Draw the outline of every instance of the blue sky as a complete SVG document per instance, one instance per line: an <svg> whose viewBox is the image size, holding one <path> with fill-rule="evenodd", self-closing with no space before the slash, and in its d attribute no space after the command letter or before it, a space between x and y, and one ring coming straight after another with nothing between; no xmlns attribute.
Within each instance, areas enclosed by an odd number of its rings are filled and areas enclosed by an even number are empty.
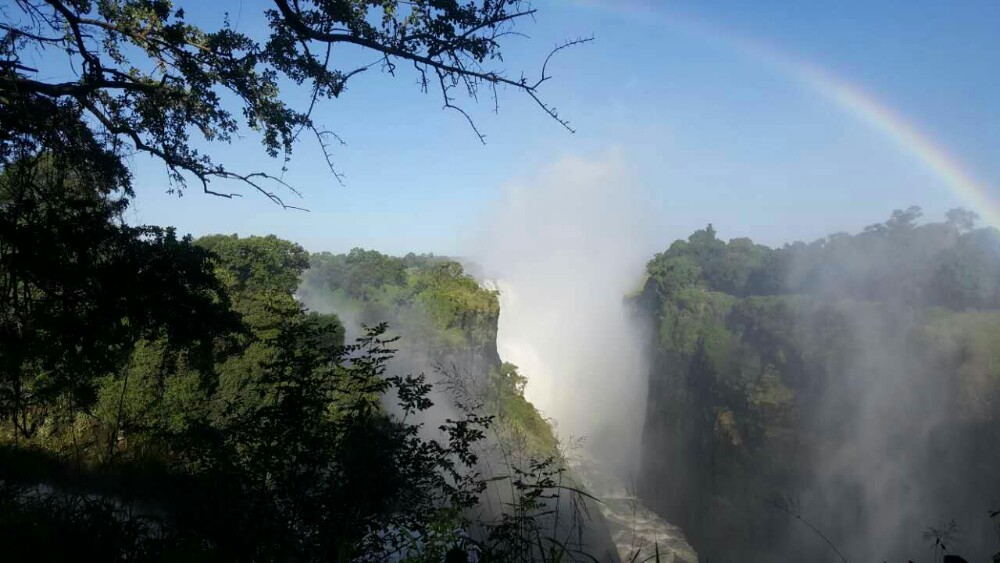
<svg viewBox="0 0 1000 563"><path fill-rule="evenodd" d="M345 187L334 182L314 145L301 144L286 177L304 196L290 202L310 209L308 213L281 210L256 193L232 201L192 191L180 198L166 194L162 170L138 158L138 196L131 221L176 226L183 232L259 234L274 233L315 250L343 251L358 245L394 252L465 253L481 222L512 182L531 177L566 155L590 158L615 150L640 186L664 245L711 221L724 237L748 236L769 244L816 238L832 231L855 230L886 217L892 209L918 204L932 220L962 203L940 179L866 123L849 114L784 71L740 49L738 44L689 29L692 20L725 36L740 36L817 66L861 88L903 116L950 153L1000 198L1000 4L996 1L786 2L553 0L536 2L538 18L523 28L532 38L511 40L504 66L533 70L551 46L566 38L594 35L595 42L563 52L551 65L553 77L542 92L578 130L571 136L515 91L501 92L499 115L487 104L465 105L488 138L483 147L458 113L442 111L438 96L419 92L413 75L403 72L393 78L375 71L359 78L340 99L325 103L316 116L348 143L336 151L337 166L346 176ZM197 17L210 18L227 9L243 29L253 29L258 4L249 0L218 0ZM234 146L215 148L228 164L276 169L250 140Z"/></svg>

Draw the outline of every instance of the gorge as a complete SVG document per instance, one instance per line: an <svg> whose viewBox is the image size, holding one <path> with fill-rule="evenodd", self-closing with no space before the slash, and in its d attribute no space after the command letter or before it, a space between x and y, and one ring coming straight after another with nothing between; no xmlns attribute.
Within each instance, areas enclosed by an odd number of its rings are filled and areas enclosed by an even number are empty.
<svg viewBox="0 0 1000 563"><path fill-rule="evenodd" d="M720 240L711 225L674 244L648 262L644 281L630 291L628 269L613 270L589 252L534 258L522 248L517 253L522 269L503 269L488 260L471 268L483 274L482 290L497 300L482 317L465 315L457 326L474 327L496 362L516 364L523 385L524 409L538 431L546 418L553 426L544 442L561 441L571 473L597 498L620 555L627 558L631 547L648 554L650 546L679 561L710 560L915 560L935 538L946 536L951 551L985 558L996 551L997 536L990 515L1000 490L992 475L999 461L995 434L1000 368L997 343L1000 332L1000 238L994 229L975 229L968 214L956 212L945 222L919 224L919 210L911 207L855 235L834 235L812 243L772 249L744 239Z"/></svg>
<svg viewBox="0 0 1000 563"><path fill-rule="evenodd" d="M205 288L183 307L211 311L212 324L166 326L115 356L118 372L96 378L88 411L59 402L25 412L19 446L0 449L9 524L26 538L60 529L81 548L129 553L211 553L237 556L261 549L328 549L333 529L358 542L357 557L379 558L387 551L432 559L456 548L520 560L550 560L785 561L934 561L949 553L986 561L997 550L997 427L1000 381L1000 233L975 226L973 215L956 209L942 222L921 222L919 208L909 208L859 232L772 248L744 239L721 240L711 224L644 261L552 214L549 244L530 231L505 266L502 253L476 262L431 255L389 256L373 250L313 254L277 237L216 236L179 240L168 233L151 241L150 276L174 262L158 260L164 250L186 257L191 281ZM371 521L334 511L354 528L331 527L321 518L331 497L342 507L370 507ZM181 323L189 317L172 315L180 300L147 322ZM428 529L428 514L449 524ZM154 515L162 529L139 528ZM247 529L256 530L257 544L244 541ZM292 528L277 514L301 518Z"/></svg>

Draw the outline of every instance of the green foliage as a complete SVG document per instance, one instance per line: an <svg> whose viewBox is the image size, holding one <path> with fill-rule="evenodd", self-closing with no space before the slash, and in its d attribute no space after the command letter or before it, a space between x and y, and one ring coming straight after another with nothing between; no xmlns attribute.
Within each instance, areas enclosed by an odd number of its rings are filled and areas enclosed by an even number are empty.
<svg viewBox="0 0 1000 563"><path fill-rule="evenodd" d="M46 198L11 197L5 205L2 274L13 291L6 295L4 336L20 346L16 364L6 355L4 414L12 429L3 439L18 454L3 464L2 536L19 538L11 552L57 557L60 549L45 539L71 528L94 536L78 544L82 554L103 558L325 559L384 558L387 550L405 549L417 553L430 530L460 529L463 514L484 487L473 469L478 459L474 449L491 419L469 414L443 423L440 439L425 439L419 423L404 421L431 405L424 376L390 375L386 367L393 354L384 324L372 328L354 344L344 346L344 327L334 315L307 314L292 294L307 260L300 246L272 237L208 237L195 244L168 231L129 228L114 222L103 197L61 188ZM43 236L71 228L91 244L63 236L50 236L52 254L24 262L23 232ZM55 471L39 471L33 458L51 457ZM384 397L398 397L397 415L384 408ZM79 299L72 309L48 305L67 302L67 294ZM55 277L53 263L79 278ZM51 484L56 474L67 488Z"/></svg>
<svg viewBox="0 0 1000 563"><path fill-rule="evenodd" d="M705 229L697 231L691 235L687 241L675 241L668 251L656 255L646 268L649 275L658 285L661 292L668 295L684 287L702 283L709 289L740 296L754 291L749 285L754 272L760 270L771 252L769 248L754 244L747 238L734 239L727 243L717 238L712 224Z"/></svg>
<svg viewBox="0 0 1000 563"><path fill-rule="evenodd" d="M236 234L227 236L223 235L212 235L199 238L197 244L215 255L220 265L233 275L230 291L237 292L274 292L292 294L298 286L301 273L308 267L308 255L301 246L278 238L272 234L262 237L253 236L246 239L240 239Z"/></svg>
<svg viewBox="0 0 1000 563"><path fill-rule="evenodd" d="M645 471L656 484L647 484L647 497L659 503L663 513L686 529L703 555L715 558L745 557L775 558L786 522L761 513L759 500L778 490L794 490L815 477L804 470L836 456L831 443L854 430L859 378L880 367L858 362L874 337L899 345L900 366L911 382L937 389L935 411L949 413L928 439L941 452L957 441L991 441L1000 407L993 397L1000 396L1000 293L1000 233L993 228L974 229L975 214L953 209L946 222L919 224L920 208L910 207L855 235L835 234L809 244L795 243L774 250L743 239L720 241L711 225L674 244L648 262L646 288L633 299L650 315L657 330L646 423L646 446L655 453L645 458ZM981 490L996 491L990 466L997 458L981 450L974 454L950 449L927 462L953 468L953 475L975 475ZM935 499L937 482L921 481L922 494ZM951 495L973 503L974 497L950 488ZM829 521L830 528L850 529L847 523Z"/></svg>
<svg viewBox="0 0 1000 563"><path fill-rule="evenodd" d="M647 267L647 273L650 280L654 280L661 292L665 295L674 295L682 289L697 285L701 279L701 269L693 258L679 253L666 252L657 254ZM677 248L682 243L678 241L672 245L671 249Z"/></svg>
<svg viewBox="0 0 1000 563"><path fill-rule="evenodd" d="M1000 315L995 311L971 311L955 312L944 309L931 310L912 338L915 347L923 351L925 357L938 359L938 364L948 373L954 373L957 379L956 399L958 416L971 421L988 421L993 419L1000 406L997 393L1000 388L1000 347L996 346L1000 339Z"/></svg>
<svg viewBox="0 0 1000 563"><path fill-rule="evenodd" d="M480 286L476 280L466 274L461 264L443 257L411 254L401 258L391 257L372 250L354 249L345 255L316 254L311 257L311 268L304 276L300 293L305 302L324 302L324 297L368 323L389 321L399 329L401 346L430 356L431 362L468 371L476 381L473 386L481 391L487 412L496 416L509 432L521 442L529 454L544 456L556 451L558 445L550 425L522 395L527 380L511 363L501 363L496 352L496 335L499 304L497 293ZM465 361L470 355L479 359L473 362Z"/></svg>
<svg viewBox="0 0 1000 563"><path fill-rule="evenodd" d="M384 255L376 251L356 248L345 255L325 253L312 255L310 269L304 274L300 295L305 302L334 303L359 318L360 322L370 324L388 321L405 337L401 343L405 347L434 352L438 359L465 350L480 350L491 347L495 349L496 323L499 313L499 303L496 292L481 287L457 262L433 255L419 256L411 254L401 258Z"/></svg>
<svg viewBox="0 0 1000 563"><path fill-rule="evenodd" d="M56 157L23 160L0 172L0 345L5 351L0 362L0 417L11 424L13 435L31 436L45 417L32 415L63 396L70 396L80 409L93 402L95 379L116 369L130 355L136 342L144 338L163 338L179 346L189 347L195 356L203 354L215 333L238 328L221 285L213 274L207 253L169 229L126 226L117 220L128 202L107 196L104 187L82 184L88 177L66 171Z"/></svg>
<svg viewBox="0 0 1000 563"><path fill-rule="evenodd" d="M315 103L342 95L350 78L381 64L390 75L411 67L423 89L438 88L446 107L457 109L455 88L466 91L474 102L479 87L508 86L531 97L551 118L568 127L552 108L541 101L538 88L547 76L534 82L490 65L502 58L501 43L519 23L536 12L519 0L472 2L412 2L300 1L274 0L258 8L267 26L250 35L230 23L228 16L213 29L203 29L186 18L184 7L169 0L18 0L2 11L4 39L0 44L0 127L6 134L0 153L0 169L23 157L47 153L72 161L73 167L104 178L99 184L128 191L132 187L125 160L135 152L144 153L165 164L174 190L181 190L191 178L208 193L213 180L239 181L283 205L275 190L286 186L280 177L257 170L232 170L201 149L207 143L230 143L252 130L270 157L288 160L303 132L317 141L335 177L329 146L340 138L312 120ZM367 52L378 61L353 68L337 66L343 49ZM72 78L61 82L45 69L31 66L39 58L48 66L78 69ZM300 104L288 101L283 86L301 87L312 103Z"/></svg>
<svg viewBox="0 0 1000 563"><path fill-rule="evenodd" d="M725 346L725 337L723 323L735 300L727 295L709 291L698 287L689 287L676 292L673 299L663 301L660 313L660 343L665 349L677 354L690 354L694 352L700 340L711 350L717 350Z"/></svg>
<svg viewBox="0 0 1000 563"><path fill-rule="evenodd" d="M476 445L492 418L468 414L441 425L441 439L426 439L419 424L406 421L431 406L425 377L387 373L393 340L379 323L352 345L344 345L345 328L334 315L307 314L293 295L308 261L300 246L272 237L211 236L194 243L169 229L124 226L121 216L133 191L129 159L142 152L165 165L172 190L182 191L192 179L210 194L218 180L241 182L283 206L281 177L258 170L232 170L202 148L256 135L268 156L288 161L303 131L316 139L336 179L328 144L339 139L311 119L316 101L341 95L349 78L380 64L394 76L398 62L414 68L421 87L438 86L448 108L455 109L455 87L476 99L479 86L506 85L528 95L559 123L568 126L537 94L547 75L533 82L488 67L501 59L500 41L535 11L519 0L475 2L273 2L260 37L243 34L226 20L215 30L200 29L171 0L24 0L0 10L5 35L0 44L0 338L0 435L18 463L1 464L0 534L10 540L5 553L44 559L362 560L411 559L454 552L465 513L485 486L476 473ZM416 339L447 349L490 346L495 335L496 295L480 289L456 264L429 256L394 259L360 251L345 259L343 293L375 310L404 304L431 319ZM517 512L527 524L537 493L548 488L548 464L540 463L515 481L530 512ZM377 62L357 68L336 68L340 44L375 54ZM66 82L30 65L37 57L78 71ZM280 90L286 84L306 86L311 102L295 110ZM33 471L39 457L58 467L47 475ZM525 406L517 386L503 401ZM395 409L384 408L386 397L399 398ZM57 472L67 488L49 486Z"/></svg>
<svg viewBox="0 0 1000 563"><path fill-rule="evenodd" d="M442 539L442 531L461 529L463 511L472 506L485 485L471 469L477 462L474 445L482 439L490 421L486 418L463 416L442 425L443 439L422 439L420 425L403 423L404 418L430 407L422 377L388 375L385 370L392 353L382 335L385 327L376 327L354 344L342 348L333 362L299 343L298 327L286 335L289 345L259 381L270 389L249 412L230 412L224 421L214 421L207 413L177 412L168 395L133 380L128 391L123 438L115 467L100 465L72 474L72 485L91 491L82 498L74 489L36 491L32 484L44 474L23 463L8 465L4 482L11 487L0 520L4 536L26 525L40 531L17 537L16 552L57 553L41 540L68 525L94 531L95 538L79 544L88 553L121 553L123 558L171 556L179 545L210 559L253 559L342 560L360 557L382 560L394 552L421 553L426 542L457 541L453 533ZM383 411L382 398L391 391L399 400L400 418ZM183 428L163 428L157 421L171 422L169 416L183 416L188 424ZM134 472L151 464L161 470ZM122 472L136 474L124 480Z"/></svg>
<svg viewBox="0 0 1000 563"><path fill-rule="evenodd" d="M19 539L7 551L56 558L66 555L52 537L78 538L79 556L116 559L167 559L424 560L470 546L468 515L490 482L479 475L481 444L497 416L467 409L429 434L418 415L432 406L426 376L389 374L396 338L387 336L384 322L371 327L354 344L344 345L345 328L336 315L307 312L293 294L308 260L300 246L272 237L215 236L178 240L171 231L131 230L114 222L102 196L85 195L88 207L66 215L69 228L92 228L125 248L121 259L91 231L78 231L96 243L50 258L85 265L82 274L107 270L123 277L92 288L82 306L107 305L106 313L109 332L67 358L41 348L25 347L17 369L7 381L33 392L45 383L52 391L33 395L31 405L6 404L14 431L4 435L0 504L0 534ZM492 344L498 310L496 293L484 290L454 262L431 257L391 258L357 251L344 263L363 303L379 306L390 302L420 311L427 345L459 348ZM562 470L543 459L520 473L521 464L511 466L512 507L495 522L483 522L479 549L496 560L530 557L511 549L536 550L523 532L549 510L540 499L552 499L552 478ZM84 340L85 328L57 315L82 311L43 308L58 280L44 279L45 268L15 261L22 255L11 250L2 270L7 279L37 282L14 296L32 296L32 301L8 301L9 327L21 319L54 328L10 335ZM527 438L529 451L550 456L557 446L550 427L523 397L524 378L510 364L499 365L487 378L487 402L506 427ZM48 215L37 223L25 220L25 204L9 204L12 232L29 227L64 228ZM512 518L518 520L522 532L510 533ZM2 248L19 249L13 236ZM56 197L42 201L54 207L63 200ZM69 197L77 192L63 189L54 195ZM87 401L75 391L87 385Z"/></svg>
<svg viewBox="0 0 1000 563"><path fill-rule="evenodd" d="M511 363L501 362L496 350L497 321L500 313L497 292L481 287L456 261L432 255L393 257L373 251L355 249L346 255L314 254L299 293L305 303L333 304L337 311L346 311L364 323L390 322L399 330L401 348L418 357L428 357L428 362L416 362L444 377L444 388L454 390L459 402L465 406L476 405L493 419L490 443L506 452L500 471L514 472L533 462L553 456L558 451L558 443L550 425L523 395L527 379ZM542 512L526 508L520 518ZM507 503L522 497L513 490ZM506 512L504 518L514 517L514 512Z"/></svg>
<svg viewBox="0 0 1000 563"><path fill-rule="evenodd" d="M692 234L687 241L677 241L665 252L656 255L647 265L647 272L659 294L668 299L682 288L699 285L711 290L735 296L798 294L861 300L888 300L917 305L926 303L958 309L1000 306L1000 235L994 228L974 229L976 214L962 209L951 210L945 223L916 224L921 214L918 206L896 211L887 221L872 225L856 235L835 234L808 244L798 242L774 249L752 243L748 238L720 241L711 225Z"/></svg>
<svg viewBox="0 0 1000 563"><path fill-rule="evenodd" d="M517 366L504 361L498 369L490 369L486 397L490 412L495 412L501 421L509 425L513 434L523 438L527 454L541 458L551 455L558 450L558 442L549 424L523 395L527 378L519 373Z"/></svg>
<svg viewBox="0 0 1000 563"><path fill-rule="evenodd" d="M315 342L309 343L311 347L333 356L337 350L345 344L346 331L340 319L335 314L322 314L314 312L308 312L304 320L309 327L308 334L315 336Z"/></svg>
<svg viewBox="0 0 1000 563"><path fill-rule="evenodd" d="M442 262L412 272L407 284L413 291L413 302L429 313L434 326L447 334L444 340L476 347L495 345L496 335L495 320L499 314L499 303L496 292L482 288L475 280L465 274L461 265L456 262Z"/></svg>

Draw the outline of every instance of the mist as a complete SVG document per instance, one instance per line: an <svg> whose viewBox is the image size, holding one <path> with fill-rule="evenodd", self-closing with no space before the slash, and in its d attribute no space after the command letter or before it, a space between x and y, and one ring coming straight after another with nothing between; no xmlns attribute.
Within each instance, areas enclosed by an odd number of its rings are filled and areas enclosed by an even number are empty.
<svg viewBox="0 0 1000 563"><path fill-rule="evenodd" d="M567 156L527 178L509 184L485 221L486 228L474 252L488 277L494 279L502 295L497 347L502 358L519 366L528 381L524 396L552 421L563 443L582 442L589 453L617 462L637 462L648 367L643 350L646 338L625 304L625 295L639 288L643 267L653 247L650 235L651 218L644 209L644 192L630 177L623 155L609 151L594 158Z"/></svg>
<svg viewBox="0 0 1000 563"><path fill-rule="evenodd" d="M814 406L802 419L818 448L801 495L802 509L836 540L843 551L857 560L924 559L930 543L924 534L931 529L944 529L953 520L958 532L949 542L949 549L974 559L991 556L996 534L987 516L1000 492L996 483L983 484L977 467L996 454L981 448L982 431L962 408L960 375L951 362L971 353L940 335L929 337L925 324L934 312L932 297L885 279L872 289L885 296L878 301L858 301L834 297L858 293L849 280L859 272L870 275L874 264L899 263L899 269L911 272L926 268L927 256L892 256L892 249L876 247L869 252L848 257L832 255L823 275L812 280L821 296L818 302L800 312L799 327L818 325L817 310L836 311L849 336L849 361L830 373ZM793 537L812 534L792 521ZM928 342L939 341L938 347L925 348ZM793 272L801 267L793 262Z"/></svg>
<svg viewBox="0 0 1000 563"><path fill-rule="evenodd" d="M433 404L427 409L409 414L402 412L396 390L390 390L382 396L382 404L387 412L401 418L406 418L420 424L419 435L425 439L440 439L445 435L438 428L448 420L458 418L462 413L455 406L456 397L448 389L451 383L448 379L453 375L465 378L484 371L487 360L477 349L443 354L418 337L419 331L416 327L431 326L428 313L418 306L405 308L401 307L378 315L365 314L360 305L332 291L318 280L305 275L296 296L307 310L323 314L334 313L343 323L345 331L345 344L353 344L366 333L366 327L372 327L381 322L389 323L384 339L399 338L387 345L395 351L387 363L387 372L393 375L423 375L432 385L427 396ZM444 373L443 365L453 366L449 373Z"/></svg>
<svg viewBox="0 0 1000 563"><path fill-rule="evenodd" d="M949 550L974 559L991 556L996 537L988 515L1000 493L997 483L983 477L995 472L984 468L996 462L989 390L990 367L972 364L969 360L984 352L965 339L965 330L975 334L984 329L969 324L981 290L970 291L963 303L950 297L959 284L950 276L942 284L941 272L963 271L963 287L993 287L987 270L978 269L996 259L987 252L972 270L940 268L963 246L989 235L988 231L972 232L955 222L918 225L919 208L912 207L854 236L837 234L790 253L786 286L804 297L792 321L804 350L815 350L820 342L832 350L833 364L818 358L804 358L804 377L816 387L799 390L798 402L805 406L799 423L812 448L804 479L797 489L802 512L830 536L852 560L921 560L928 552L928 534L954 526L955 532L945 540ZM790 521L790 542L803 545L814 532ZM841 336L836 340L813 336L826 330Z"/></svg>

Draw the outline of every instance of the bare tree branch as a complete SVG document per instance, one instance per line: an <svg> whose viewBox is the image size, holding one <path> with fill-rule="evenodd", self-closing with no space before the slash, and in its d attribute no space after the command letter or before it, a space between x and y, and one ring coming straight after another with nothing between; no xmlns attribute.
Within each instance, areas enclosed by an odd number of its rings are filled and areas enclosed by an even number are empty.
<svg viewBox="0 0 1000 563"><path fill-rule="evenodd" d="M766 501L766 503L773 508L787 514L800 521L824 541L835 553L843 563L848 563L846 558L832 541L817 527L801 515L801 507L798 498L790 495L778 495Z"/></svg>
<svg viewBox="0 0 1000 563"><path fill-rule="evenodd" d="M201 142L232 142L246 127L258 134L269 157L283 157L282 174L287 170L293 150L305 129L311 131L334 178L343 185L343 176L334 165L333 146L344 141L314 121L320 100L340 96L348 81L380 63L387 74L395 76L399 61L409 61L417 72L418 86L426 93L433 71L446 109L460 113L482 144L487 138L454 94L457 87L475 104L484 84L488 86L494 112L499 111L499 85L527 94L548 115L568 131L574 131L538 91L549 78L549 64L555 54L570 46L592 41L592 37L563 42L547 54L536 80L511 76L494 65L503 61L500 39L524 34L512 27L521 20L534 18L536 10L522 0L484 0L445 6L389 0L384 3L332 3L309 0L272 0L273 8L264 12L270 24L266 39L258 40L233 30L226 22L216 31L205 31L186 22L183 12L166 0L150 0L142 5L121 0L108 0L107 6L73 0L14 0L11 12L19 10L19 17L0 10L0 76L0 100L6 106L25 109L0 113L3 127L19 136L30 150L53 149L37 143L40 124L51 109L58 109L64 119L77 114L83 128L91 128L92 148L106 149L125 159L132 148L165 163L170 183L182 191L188 178L197 178L205 193L228 198L239 195L209 187L212 181L234 181L250 186L275 203L290 208L275 191L287 190L300 195L280 177L258 171L232 172L201 151ZM77 79L49 80L37 70L20 63L26 49L35 49L47 57L62 54ZM339 69L331 66L336 45L352 45L378 55L375 61L355 68ZM281 96L282 81L308 86L309 98L301 109L292 108ZM396 4L408 6L407 16L397 16ZM130 174L121 175L126 190L131 190ZM33 114L36 124L20 116ZM0 166L8 159L1 153Z"/></svg>

